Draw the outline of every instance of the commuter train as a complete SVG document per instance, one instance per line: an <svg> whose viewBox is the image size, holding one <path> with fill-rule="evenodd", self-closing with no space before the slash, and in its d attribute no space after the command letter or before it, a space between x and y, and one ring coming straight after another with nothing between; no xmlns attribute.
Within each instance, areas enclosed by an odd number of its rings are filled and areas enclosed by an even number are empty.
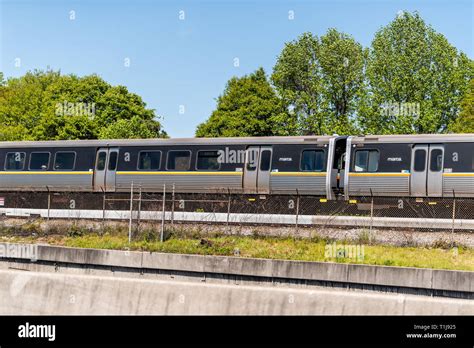
<svg viewBox="0 0 474 348"><path fill-rule="evenodd" d="M25 142L0 142L0 191L53 191L106 192L130 192L132 185L146 192L162 192L165 185L168 192L172 189L181 193L198 193L227 192L247 194L292 194L325 196L329 199L348 199L354 196L446 197L474 197L474 134L459 135L409 135L323 136L226 138L119 140L49 141Z"/></svg>

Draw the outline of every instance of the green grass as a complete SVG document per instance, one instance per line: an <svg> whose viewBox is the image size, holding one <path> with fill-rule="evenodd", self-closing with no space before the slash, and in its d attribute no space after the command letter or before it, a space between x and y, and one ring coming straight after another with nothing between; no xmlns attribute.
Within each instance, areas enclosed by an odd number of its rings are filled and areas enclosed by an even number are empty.
<svg viewBox="0 0 474 348"><path fill-rule="evenodd" d="M129 244L127 236L107 233L101 236L94 233L90 233L82 235L29 237L2 237L3 241L18 242L40 242L71 247L126 250L136 250L158 252L209 255L222 255L233 256L237 253L240 257L312 261L323 261L345 263L397 266L474 271L474 249L462 247L452 248L402 247L383 245L364 245L364 259L339 257L335 258L325 258L325 251L328 244L332 245L333 241L315 238L311 240L307 239L281 238L257 236L236 236L218 235L203 237L196 233L190 235L172 234L163 244L154 238L150 238L150 234L143 234L141 238ZM337 247L343 246L343 241L337 241ZM201 242L201 238L205 238L205 242ZM348 240L348 244L355 243Z"/></svg>

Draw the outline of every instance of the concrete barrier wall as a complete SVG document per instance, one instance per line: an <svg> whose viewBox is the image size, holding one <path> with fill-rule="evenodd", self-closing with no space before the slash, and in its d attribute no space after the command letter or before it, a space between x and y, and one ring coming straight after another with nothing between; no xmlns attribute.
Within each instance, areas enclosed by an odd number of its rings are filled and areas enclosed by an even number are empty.
<svg viewBox="0 0 474 348"><path fill-rule="evenodd" d="M235 257L191 255L160 253L121 251L73 248L38 245L38 261L45 261L86 265L106 266L137 269L148 269L246 276L289 279L312 280L410 288L474 293L474 272L464 271L455 271L402 267L379 266L322 262L314 262L256 259Z"/></svg>
<svg viewBox="0 0 474 348"><path fill-rule="evenodd" d="M293 315L313 314L348 315L398 315L407 314L430 315L474 315L474 301L410 295L366 293L351 291L329 290L285 289L279 288L197 283L113 277L107 277L54 273L45 273L5 270L0 270L0 315L54 315L159 314L181 315L185 314L218 315L236 314Z"/></svg>
<svg viewBox="0 0 474 348"><path fill-rule="evenodd" d="M191 281L185 277L178 277L174 279L144 276L143 270L183 272L203 276L209 275L222 276L226 275L256 277L256 279L315 280L346 283L442 290L472 293L474 272L465 272L332 263L253 259L233 257L209 256L71 248L41 245L36 246L36 261L28 260L32 255L20 255L10 251L26 250L24 245L8 244L9 254L0 261L0 314L158 314L367 314L474 315L474 300L434 297L406 294L383 293L309 287L305 288L269 286L256 282L256 286L249 282L239 283L214 283Z"/></svg>

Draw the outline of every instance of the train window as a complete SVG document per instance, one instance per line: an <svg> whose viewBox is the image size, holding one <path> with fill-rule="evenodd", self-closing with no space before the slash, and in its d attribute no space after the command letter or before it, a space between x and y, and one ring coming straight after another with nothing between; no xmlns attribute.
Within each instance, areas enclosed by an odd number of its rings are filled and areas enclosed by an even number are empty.
<svg viewBox="0 0 474 348"><path fill-rule="evenodd" d="M379 160L379 152L376 150L358 150L355 154L355 161L354 168L355 172L375 172L378 170Z"/></svg>
<svg viewBox="0 0 474 348"><path fill-rule="evenodd" d="M4 165L5 170L22 170L24 169L26 154L25 152L14 152L10 153L7 153L5 161L5 167Z"/></svg>
<svg viewBox="0 0 474 348"><path fill-rule="evenodd" d="M440 149L435 149L431 151L430 168L430 170L434 172L438 172L442 170L443 160L443 151Z"/></svg>
<svg viewBox="0 0 474 348"><path fill-rule="evenodd" d="M76 156L76 152L58 152L55 154L54 169L55 170L74 170Z"/></svg>
<svg viewBox="0 0 474 348"><path fill-rule="evenodd" d="M167 169L170 170L189 170L190 166L190 164L191 152L189 151L184 150L182 151L170 151L168 152L167 163Z"/></svg>
<svg viewBox="0 0 474 348"><path fill-rule="evenodd" d="M36 153L31 153L29 165L29 169L32 170L47 170L49 166L50 154L49 152L38 152Z"/></svg>
<svg viewBox="0 0 474 348"><path fill-rule="evenodd" d="M375 172L378 170L379 160L379 152L375 150L370 150L369 152L369 156L368 171L371 172Z"/></svg>
<svg viewBox="0 0 474 348"><path fill-rule="evenodd" d="M112 171L116 170L117 166L117 164L118 152L114 151L109 153L109 159L108 170L112 170Z"/></svg>
<svg viewBox="0 0 474 348"><path fill-rule="evenodd" d="M219 155L218 151L199 151L197 155L197 163L196 168L199 170L216 170L220 169L220 164L218 160L219 156Z"/></svg>
<svg viewBox="0 0 474 348"><path fill-rule="evenodd" d="M105 165L106 161L107 153L103 151L100 151L98 155L96 168L98 171L102 171L105 169Z"/></svg>
<svg viewBox="0 0 474 348"><path fill-rule="evenodd" d="M414 156L414 171L417 172L421 172L425 171L426 159L426 150L418 149L420 150L416 150Z"/></svg>
<svg viewBox="0 0 474 348"><path fill-rule="evenodd" d="M261 158L260 169L262 171L267 171L270 169L271 161L271 151L269 150L263 150L261 154Z"/></svg>
<svg viewBox="0 0 474 348"><path fill-rule="evenodd" d="M159 170L160 166L161 158L161 151L142 151L139 153L138 164L138 170Z"/></svg>
<svg viewBox="0 0 474 348"><path fill-rule="evenodd" d="M247 162L246 169L249 171L254 171L257 169L257 165L259 156L259 149L254 147L251 147L246 150L246 164Z"/></svg>
<svg viewBox="0 0 474 348"><path fill-rule="evenodd" d="M301 157L301 171L323 171L325 167L325 155L323 150L303 150Z"/></svg>
<svg viewBox="0 0 474 348"><path fill-rule="evenodd" d="M355 171L358 172L366 172L368 169L368 151L364 151L366 150L362 151L357 151L355 155Z"/></svg>

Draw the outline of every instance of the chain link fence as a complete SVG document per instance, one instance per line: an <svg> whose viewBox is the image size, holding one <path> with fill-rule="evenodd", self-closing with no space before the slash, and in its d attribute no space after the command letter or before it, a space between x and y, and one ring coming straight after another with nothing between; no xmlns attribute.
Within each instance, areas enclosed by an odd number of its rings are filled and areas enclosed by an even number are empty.
<svg viewBox="0 0 474 348"><path fill-rule="evenodd" d="M231 191L215 193L184 193L176 192L173 187L163 187L164 192L142 192L141 187L132 187L129 193L95 193L32 191L8 192L0 193L0 213L4 216L36 216L48 219L56 218L114 220L129 220L130 228L139 226L142 221L154 221L160 223L162 232L166 224L185 223L199 223L233 225L261 225L290 227L296 229L309 226L349 228L380 229L399 229L423 231L463 231L474 232L474 198L422 198L365 196L353 197L349 200L328 200L324 197L304 195L299 192L287 195L239 194Z"/></svg>

